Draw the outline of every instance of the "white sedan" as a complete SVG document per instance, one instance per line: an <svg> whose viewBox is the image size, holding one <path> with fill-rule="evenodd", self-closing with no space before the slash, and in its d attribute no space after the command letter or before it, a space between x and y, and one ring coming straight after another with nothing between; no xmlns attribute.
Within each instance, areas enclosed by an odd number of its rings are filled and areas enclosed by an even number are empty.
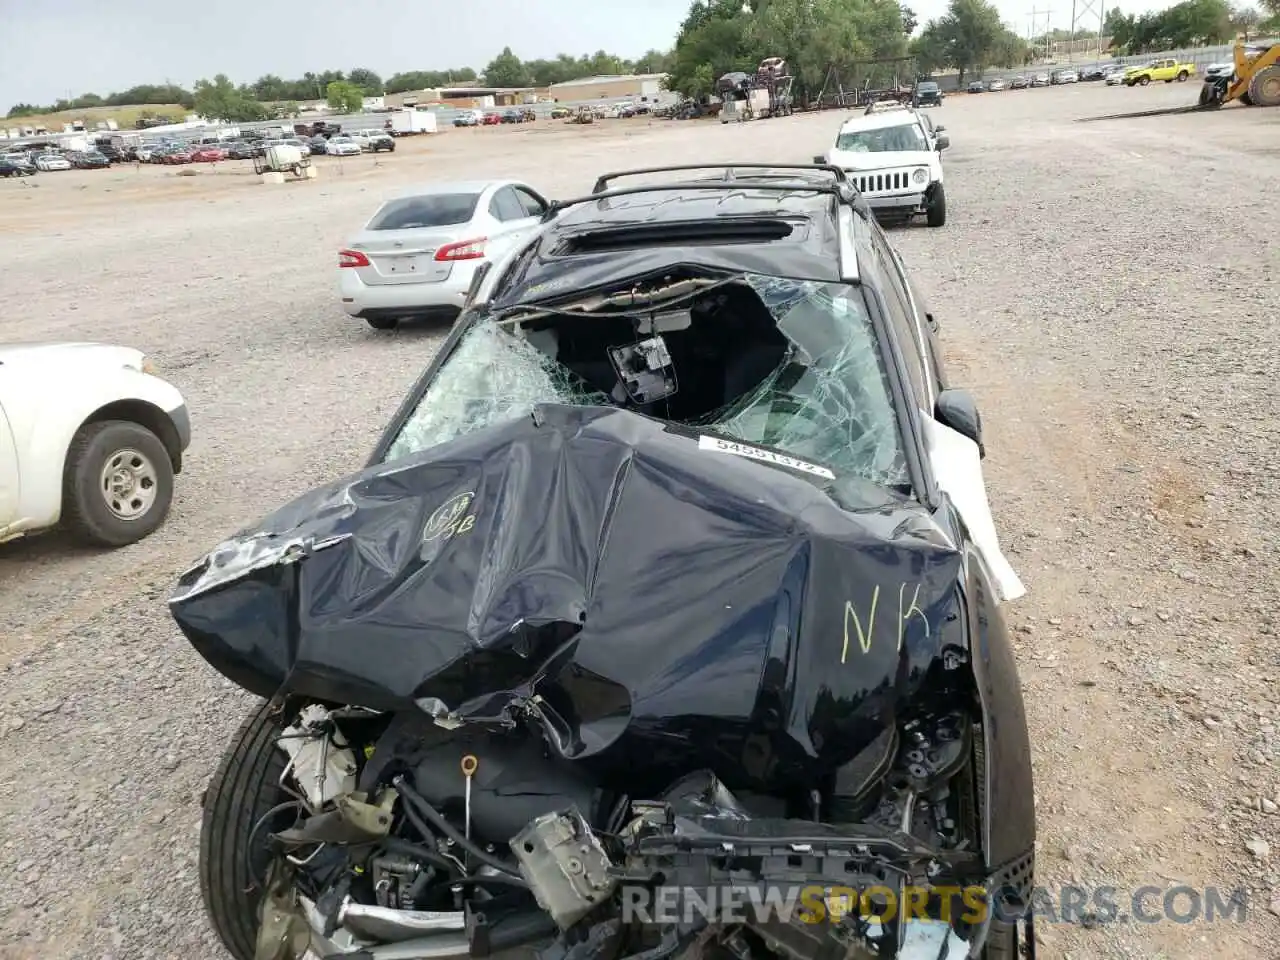
<svg viewBox="0 0 1280 960"><path fill-rule="evenodd" d="M36 166L38 170L45 171L55 171L68 170L72 169L72 165L70 161L61 155L55 154L44 154L36 158Z"/></svg>
<svg viewBox="0 0 1280 960"><path fill-rule="evenodd" d="M338 283L342 305L347 315L364 320L376 330L394 329L401 319L456 319L478 268L534 234L548 208L548 202L528 184L510 180L468 182L448 182L419 187L386 201L356 236L339 252Z"/></svg>
<svg viewBox="0 0 1280 960"><path fill-rule="evenodd" d="M184 398L175 387L159 377L140 351L125 347L86 343L0 344L0 542L61 524L80 540L98 546L118 547L141 540L159 528L168 515L174 492L174 476L181 472L183 455L190 441L190 421Z"/></svg>
<svg viewBox="0 0 1280 960"><path fill-rule="evenodd" d="M329 155L342 156L358 155L362 153L362 149L359 143L351 137L343 136L335 136L328 141L325 152Z"/></svg>

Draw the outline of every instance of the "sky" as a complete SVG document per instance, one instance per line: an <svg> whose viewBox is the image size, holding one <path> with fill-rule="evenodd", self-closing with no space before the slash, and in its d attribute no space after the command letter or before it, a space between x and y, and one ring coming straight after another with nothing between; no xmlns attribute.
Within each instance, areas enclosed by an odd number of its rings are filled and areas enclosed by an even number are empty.
<svg viewBox="0 0 1280 960"><path fill-rule="evenodd" d="M605 51L633 59L651 48L670 48L690 0L452 0L311 0L307 3L267 0L0 0L0 112L17 102L46 103L87 92L103 95L143 83L174 82L189 89L199 79L225 72L235 83L248 83L269 72L290 79L311 71L367 67L386 77L398 72L469 66L479 70L507 45L524 59ZM1026 36L1033 8L1053 8L1052 26L1068 27L1072 0L994 0L1008 24ZM923 22L944 12L948 0L906 0ZM1145 0L1107 0L1130 13L1168 4ZM1104 0L1092 0L1096 12ZM1081 12L1086 0L1075 0Z"/></svg>

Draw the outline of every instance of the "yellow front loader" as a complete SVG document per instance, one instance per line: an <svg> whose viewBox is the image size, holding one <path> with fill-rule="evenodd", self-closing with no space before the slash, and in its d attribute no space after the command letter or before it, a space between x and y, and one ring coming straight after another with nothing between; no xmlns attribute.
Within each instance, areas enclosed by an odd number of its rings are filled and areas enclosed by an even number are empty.
<svg viewBox="0 0 1280 960"><path fill-rule="evenodd" d="M1280 43L1266 45L1248 44L1237 40L1234 49L1234 71L1232 76L1209 79L1202 85L1199 101L1201 107L1218 107L1237 99L1249 106L1280 106Z"/></svg>

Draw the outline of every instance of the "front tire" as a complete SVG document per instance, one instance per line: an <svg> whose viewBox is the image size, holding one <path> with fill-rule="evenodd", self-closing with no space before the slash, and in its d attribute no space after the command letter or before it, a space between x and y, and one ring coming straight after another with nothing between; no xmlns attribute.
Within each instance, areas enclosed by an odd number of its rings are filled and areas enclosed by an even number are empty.
<svg viewBox="0 0 1280 960"><path fill-rule="evenodd" d="M387 331L396 329L399 323L399 319L385 318L365 318L368 325L375 330L383 331Z"/></svg>
<svg viewBox="0 0 1280 960"><path fill-rule="evenodd" d="M133 421L113 420L86 424L77 432L69 448L63 476L62 524L77 538L93 546L120 547L142 540L159 528L168 515L174 492L173 464L163 442L147 428Z"/></svg>
<svg viewBox="0 0 1280 960"><path fill-rule="evenodd" d="M214 930L234 960L254 960L262 892L259 885L269 866L269 855L263 839L271 827L264 825L257 838L250 837L256 824L275 806L287 798L278 785L288 759L275 745L285 723L267 701L254 706L233 736L204 795L199 855L199 874L202 899Z"/></svg>
<svg viewBox="0 0 1280 960"><path fill-rule="evenodd" d="M943 183L939 182L935 186L932 197L928 203L926 214L927 225L932 228L945 226L947 213L946 208L946 196Z"/></svg>
<svg viewBox="0 0 1280 960"><path fill-rule="evenodd" d="M1176 78L1178 82L1185 82L1188 78L1188 74L1185 70L1179 72Z"/></svg>
<svg viewBox="0 0 1280 960"><path fill-rule="evenodd" d="M1144 87L1150 84L1150 77L1144 76L1138 81L1140 85Z"/></svg>

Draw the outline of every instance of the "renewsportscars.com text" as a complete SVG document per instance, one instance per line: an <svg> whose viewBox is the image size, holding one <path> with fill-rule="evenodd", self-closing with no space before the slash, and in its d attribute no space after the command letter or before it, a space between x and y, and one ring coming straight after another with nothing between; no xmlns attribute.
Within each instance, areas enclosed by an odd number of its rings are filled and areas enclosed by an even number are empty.
<svg viewBox="0 0 1280 960"><path fill-rule="evenodd" d="M999 899L993 902L983 886L890 887L874 886L858 889L846 886L797 885L788 887L761 885L733 885L702 888L665 886L654 889L632 886L622 888L623 919L656 924L690 923L697 919L725 922L776 919L806 923L837 923L851 915L883 923L899 920L930 919L981 925L990 913L998 920L1015 923L1026 911ZM1117 922L1160 923L1244 923L1248 916L1247 891L1185 886L1087 887L1066 885L1033 888L1030 910L1038 923L1063 923L1089 926Z"/></svg>

